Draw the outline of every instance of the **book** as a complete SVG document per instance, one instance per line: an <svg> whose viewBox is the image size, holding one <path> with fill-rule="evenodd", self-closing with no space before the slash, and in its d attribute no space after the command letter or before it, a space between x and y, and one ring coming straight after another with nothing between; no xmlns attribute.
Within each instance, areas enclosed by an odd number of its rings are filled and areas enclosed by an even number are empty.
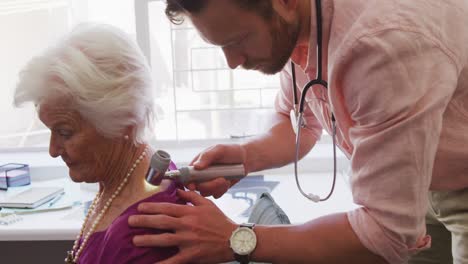
<svg viewBox="0 0 468 264"><path fill-rule="evenodd" d="M64 191L63 187L34 187L10 197L3 201L0 201L0 207L11 208L28 208L32 209L37 207L53 199L58 195L62 194Z"/></svg>

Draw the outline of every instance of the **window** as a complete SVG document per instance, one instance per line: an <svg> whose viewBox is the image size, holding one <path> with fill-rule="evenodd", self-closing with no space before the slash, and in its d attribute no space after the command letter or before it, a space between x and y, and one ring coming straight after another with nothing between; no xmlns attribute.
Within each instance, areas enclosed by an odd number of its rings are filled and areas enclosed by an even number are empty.
<svg viewBox="0 0 468 264"><path fill-rule="evenodd" d="M66 33L77 23L88 21L102 22L117 26L136 38L148 57L153 70L157 121L155 125L156 138L160 141L175 141L216 140L243 137L256 134L263 131L273 107L273 101L279 85L278 76L266 76L253 72L229 69L220 50L203 42L193 28L187 23L180 26L173 26L164 15L165 2L158 0L153 1L141 0L13 0L0 2L0 33L2 37L0 44L0 77L1 93L0 116L2 123L0 130L0 148L47 147L50 133L37 118L34 107L30 105L16 109L12 104L13 93L20 70L30 58L39 53ZM137 25L134 19L137 12ZM142 39L149 40L145 44Z"/></svg>
<svg viewBox="0 0 468 264"><path fill-rule="evenodd" d="M2 38L0 45L0 84L0 118L1 122L0 131L0 149L13 148L23 148L38 147L43 148L48 146L49 132L38 119L34 108L31 104L21 108L15 108L12 104L14 90L20 69L35 55L41 52L69 31L75 24L86 21L97 21L115 25L131 34L135 35L135 24L132 0L121 1L103 0L2 0L0 4L0 34ZM113 6L110 12L108 6Z"/></svg>
<svg viewBox="0 0 468 264"><path fill-rule="evenodd" d="M4 1L0 4L0 34L2 37L0 44L0 84L1 88L0 93L0 118L1 122L0 131L0 147L22 147L28 145L37 145L38 141L43 141L43 136L46 131L35 119L35 110L31 107L17 109L13 107L12 103L13 93L17 78L19 69L37 52L46 48L50 41L55 40L69 29L68 23L70 16L70 2L62 0L46 0L40 1L26 0Z"/></svg>
<svg viewBox="0 0 468 264"><path fill-rule="evenodd" d="M136 25L138 42L151 64L156 82L156 99L158 122L155 128L158 140L187 140L224 139L242 137L261 133L267 124L268 115L272 113L274 98L279 87L279 76L265 76L257 73L240 70L232 70L227 67L223 54L219 48L206 44L199 36L187 19L183 25L173 25L164 16L165 1L157 0L136 0Z"/></svg>

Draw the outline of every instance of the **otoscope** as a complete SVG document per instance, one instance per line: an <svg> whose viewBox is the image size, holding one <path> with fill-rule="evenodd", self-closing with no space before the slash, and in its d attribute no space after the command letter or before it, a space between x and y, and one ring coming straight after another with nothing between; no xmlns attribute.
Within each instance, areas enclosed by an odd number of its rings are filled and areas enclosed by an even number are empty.
<svg viewBox="0 0 468 264"><path fill-rule="evenodd" d="M246 176L245 169L242 164L226 165L217 165L206 168L207 169L198 170L191 166L182 167L176 170L168 170L171 159L170 155L165 151L161 150L157 150L153 155L150 162L150 168L146 176L147 182L154 185L160 185L163 179L173 179L184 184L189 182L193 182L197 183L209 181L216 178L222 177L228 180L232 180L241 179Z"/></svg>

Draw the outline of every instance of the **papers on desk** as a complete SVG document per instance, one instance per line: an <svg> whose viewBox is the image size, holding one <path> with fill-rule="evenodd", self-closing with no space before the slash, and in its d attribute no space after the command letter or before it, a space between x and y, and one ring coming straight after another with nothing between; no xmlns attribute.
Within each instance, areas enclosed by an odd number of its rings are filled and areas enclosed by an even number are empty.
<svg viewBox="0 0 468 264"><path fill-rule="evenodd" d="M50 206L49 203L43 204L43 205L33 209L13 208L5 208L0 212L8 213L12 213L24 215L25 214L37 213L44 212L54 211L72 208L73 207L81 205L81 201L64 201Z"/></svg>
<svg viewBox="0 0 468 264"><path fill-rule="evenodd" d="M35 189L35 193L37 189L43 190L42 195L35 195L35 198L28 202L24 202L30 199L28 195L19 200L18 197L28 191L24 191L4 200L0 200L0 205L3 205L7 202L12 202L12 205L16 207L21 200L21 208L10 207L10 208L2 207L0 211L0 226L7 226L23 221L23 215L69 209L81 205L81 201L75 200L73 196L68 193L65 193L63 188L59 187L34 187L28 190ZM40 200L41 205L33 208L25 208L23 203L30 204L34 204L36 200ZM42 189L48 189L46 191ZM82 210L80 210L81 214Z"/></svg>
<svg viewBox="0 0 468 264"><path fill-rule="evenodd" d="M39 206L31 209L27 208L3 208L0 212L5 213L25 214L36 213L68 209L82 204L81 201L75 199L68 193L63 192L59 194L54 198L46 202Z"/></svg>
<svg viewBox="0 0 468 264"><path fill-rule="evenodd" d="M8 225L13 224L22 220L22 217L17 215L13 213L0 213L0 226L3 225Z"/></svg>
<svg viewBox="0 0 468 264"><path fill-rule="evenodd" d="M0 202L0 207L9 208L28 208L32 209L44 204L52 200L65 191L62 187L35 187L17 194L9 198L4 201Z"/></svg>

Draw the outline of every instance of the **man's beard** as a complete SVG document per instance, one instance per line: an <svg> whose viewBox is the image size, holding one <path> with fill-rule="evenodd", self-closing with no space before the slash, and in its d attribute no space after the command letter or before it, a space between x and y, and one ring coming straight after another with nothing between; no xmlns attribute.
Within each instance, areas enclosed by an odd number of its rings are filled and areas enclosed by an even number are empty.
<svg viewBox="0 0 468 264"><path fill-rule="evenodd" d="M298 24L290 23L286 22L283 18L276 14L274 14L271 20L270 34L272 39L272 48L270 58L259 61L247 61L241 66L246 69L253 69L269 75L275 74L281 71L289 60L296 45L299 35L299 28Z"/></svg>

